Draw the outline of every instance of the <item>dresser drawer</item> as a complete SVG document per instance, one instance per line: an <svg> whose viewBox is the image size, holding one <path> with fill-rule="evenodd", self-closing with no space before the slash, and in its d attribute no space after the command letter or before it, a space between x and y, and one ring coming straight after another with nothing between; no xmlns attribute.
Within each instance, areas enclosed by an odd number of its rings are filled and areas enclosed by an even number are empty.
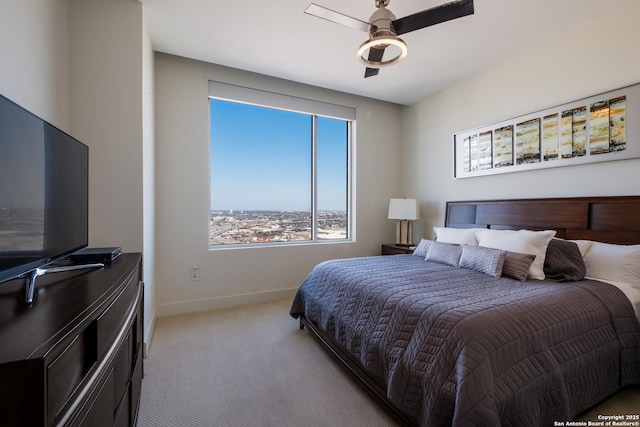
<svg viewBox="0 0 640 427"><path fill-rule="evenodd" d="M69 345L46 368L47 390L47 412L48 424L51 424L54 419L58 419L61 410L67 401L97 361L96 348L96 327L95 322L74 337Z"/></svg>
<svg viewBox="0 0 640 427"><path fill-rule="evenodd" d="M136 277L132 276L129 280L125 288L116 299L97 320L97 332L98 340L97 344L98 358L102 357L107 349L112 344L115 337L124 323L127 312L134 302L137 291L137 284Z"/></svg>
<svg viewBox="0 0 640 427"><path fill-rule="evenodd" d="M113 399L114 407L118 406L122 400L126 390L128 389L132 367L131 346L131 334L128 333L117 352L113 362L114 376L114 394Z"/></svg>
<svg viewBox="0 0 640 427"><path fill-rule="evenodd" d="M129 388L127 388L124 396L114 415L114 420L113 427L126 427L130 426L131 419L130 412L130 403Z"/></svg>
<svg viewBox="0 0 640 427"><path fill-rule="evenodd" d="M141 392L141 386L143 374L143 358L140 353L136 361L132 375L131 382L131 391L132 425L136 425L137 416L137 412L139 408L139 404Z"/></svg>
<svg viewBox="0 0 640 427"><path fill-rule="evenodd" d="M83 408L80 414L75 420L70 423L71 427L109 427L113 426L113 408L111 404L110 397L112 396L114 387L112 371L110 371L104 382L94 395L90 397L85 408Z"/></svg>

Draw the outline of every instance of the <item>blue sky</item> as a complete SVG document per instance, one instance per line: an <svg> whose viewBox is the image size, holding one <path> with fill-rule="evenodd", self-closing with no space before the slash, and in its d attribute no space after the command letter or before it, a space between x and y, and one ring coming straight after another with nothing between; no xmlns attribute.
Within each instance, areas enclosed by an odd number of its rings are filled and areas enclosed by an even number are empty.
<svg viewBox="0 0 640 427"><path fill-rule="evenodd" d="M311 208L311 143L312 121L309 115L212 99L210 103L211 137L211 197L210 206L212 210L286 210L305 211ZM320 117L318 123L318 210L346 210L347 126L345 121Z"/></svg>

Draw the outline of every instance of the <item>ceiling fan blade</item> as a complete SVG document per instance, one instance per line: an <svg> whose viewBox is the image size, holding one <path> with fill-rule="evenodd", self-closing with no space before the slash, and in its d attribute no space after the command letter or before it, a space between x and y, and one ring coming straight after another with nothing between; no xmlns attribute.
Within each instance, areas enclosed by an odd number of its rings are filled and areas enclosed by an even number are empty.
<svg viewBox="0 0 640 427"><path fill-rule="evenodd" d="M384 54L384 48L377 48L372 47L369 50L368 60L374 62L381 62L383 58ZM379 68L373 68L367 67L365 71L364 77L367 78L373 76L378 75L379 71Z"/></svg>
<svg viewBox="0 0 640 427"><path fill-rule="evenodd" d="M360 31L367 32L369 31L370 24L352 17L343 14L313 3L311 3L305 10L304 12L310 15L336 23L350 27Z"/></svg>
<svg viewBox="0 0 640 427"><path fill-rule="evenodd" d="M393 21L393 25L396 31L397 35L403 34L420 29L458 18L469 15L474 14L474 7L473 0L457 0L416 13Z"/></svg>
<svg viewBox="0 0 640 427"><path fill-rule="evenodd" d="M364 77L366 78L378 75L379 71L379 69L375 68L371 68L367 67L365 71L365 73Z"/></svg>

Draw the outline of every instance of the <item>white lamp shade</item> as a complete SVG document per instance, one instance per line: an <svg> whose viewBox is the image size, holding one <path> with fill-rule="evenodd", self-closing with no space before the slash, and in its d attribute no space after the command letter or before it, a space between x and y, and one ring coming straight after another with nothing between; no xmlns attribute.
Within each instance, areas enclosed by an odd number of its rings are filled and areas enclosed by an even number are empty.
<svg viewBox="0 0 640 427"><path fill-rule="evenodd" d="M415 220L419 219L419 207L416 199L406 199L390 199L388 215L388 219L407 220Z"/></svg>

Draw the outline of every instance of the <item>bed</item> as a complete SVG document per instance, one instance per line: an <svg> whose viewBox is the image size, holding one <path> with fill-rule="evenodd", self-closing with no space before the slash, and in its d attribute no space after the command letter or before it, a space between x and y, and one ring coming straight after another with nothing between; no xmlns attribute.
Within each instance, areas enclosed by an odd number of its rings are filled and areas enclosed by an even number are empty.
<svg viewBox="0 0 640 427"><path fill-rule="evenodd" d="M627 385L640 384L640 250L640 196L447 202L444 227L436 227L436 241L422 239L414 254L330 260L315 267L299 288L289 312L366 388L402 425L438 426L443 425L548 425L569 420Z"/></svg>

